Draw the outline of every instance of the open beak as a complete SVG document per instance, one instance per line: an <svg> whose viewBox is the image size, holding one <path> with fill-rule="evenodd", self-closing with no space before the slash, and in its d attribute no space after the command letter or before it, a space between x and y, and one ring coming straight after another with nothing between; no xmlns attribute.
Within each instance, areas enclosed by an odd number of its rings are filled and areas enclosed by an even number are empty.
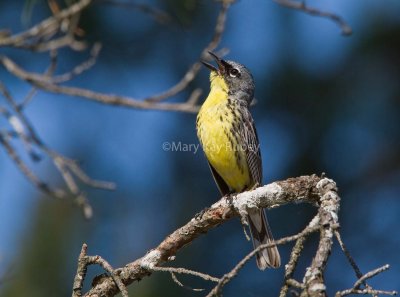
<svg viewBox="0 0 400 297"><path fill-rule="evenodd" d="M227 63L223 60L218 57L217 55L212 52L208 52L214 59L216 62L218 66L218 69L212 65L207 62L203 61L201 61L203 64L204 65L212 71L218 72L221 76L224 72L225 73Z"/></svg>

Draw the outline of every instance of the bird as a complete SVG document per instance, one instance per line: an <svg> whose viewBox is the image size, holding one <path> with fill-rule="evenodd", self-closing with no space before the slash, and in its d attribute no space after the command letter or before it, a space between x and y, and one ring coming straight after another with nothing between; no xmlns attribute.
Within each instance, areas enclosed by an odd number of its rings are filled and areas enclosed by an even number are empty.
<svg viewBox="0 0 400 297"><path fill-rule="evenodd" d="M197 135L206 157L214 179L222 196L226 196L254 189L262 184L262 162L259 141L255 125L249 107L254 97L255 84L251 72L242 64L228 60L224 60L212 52L208 52L214 59L218 67L212 65L205 61L201 61L210 71L210 92L200 109L196 121ZM252 238L253 246L255 250L259 245L274 242L273 236L263 209L249 210L247 220ZM275 245L261 250L256 255L256 262L259 269L264 270L268 268L278 268L281 262L279 252Z"/></svg>

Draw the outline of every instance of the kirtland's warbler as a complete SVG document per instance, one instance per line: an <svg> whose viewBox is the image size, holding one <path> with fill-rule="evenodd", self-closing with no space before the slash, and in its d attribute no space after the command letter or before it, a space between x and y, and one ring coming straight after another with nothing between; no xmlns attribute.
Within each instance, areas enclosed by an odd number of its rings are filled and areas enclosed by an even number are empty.
<svg viewBox="0 0 400 297"><path fill-rule="evenodd" d="M198 137L207 158L213 176L222 195L237 193L252 189L262 184L262 163L258 138L253 119L249 110L249 105L253 99L255 87L253 77L246 67L236 62L223 60L216 55L210 52L217 64L218 68L206 62L202 63L211 70L210 77L211 86L209 95L199 111L196 123ZM254 248L262 244L270 243L274 241L264 210L251 210L248 214L248 221L252 237ZM277 247L273 246L262 250L256 254L257 267L262 270L268 267L276 268L280 266L280 257Z"/></svg>

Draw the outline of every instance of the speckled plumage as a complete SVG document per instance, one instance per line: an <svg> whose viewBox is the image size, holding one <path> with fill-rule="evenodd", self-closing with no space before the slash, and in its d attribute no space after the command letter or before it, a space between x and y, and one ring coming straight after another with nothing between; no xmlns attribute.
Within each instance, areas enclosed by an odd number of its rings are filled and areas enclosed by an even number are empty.
<svg viewBox="0 0 400 297"><path fill-rule="evenodd" d="M213 175L222 195L246 191L262 184L262 168L258 137L249 108L254 95L254 83L250 72L241 64L231 61L224 61L211 53L218 64L219 70L208 63L204 64L211 69L210 79L211 83L210 93L201 108L197 117L196 125L198 137L205 153ZM271 242L273 238L264 213L261 209L249 213L249 223L255 249L260 244ZM280 257L276 246L264 250L257 254L257 264L260 269L280 266Z"/></svg>

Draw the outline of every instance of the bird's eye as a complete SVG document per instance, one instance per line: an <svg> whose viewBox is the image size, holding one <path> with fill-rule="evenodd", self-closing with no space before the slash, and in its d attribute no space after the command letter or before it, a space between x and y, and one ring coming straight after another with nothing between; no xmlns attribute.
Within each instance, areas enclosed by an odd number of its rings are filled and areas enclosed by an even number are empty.
<svg viewBox="0 0 400 297"><path fill-rule="evenodd" d="M230 69L229 73L231 77L238 77L240 74L239 70L235 68L231 68L233 69Z"/></svg>

